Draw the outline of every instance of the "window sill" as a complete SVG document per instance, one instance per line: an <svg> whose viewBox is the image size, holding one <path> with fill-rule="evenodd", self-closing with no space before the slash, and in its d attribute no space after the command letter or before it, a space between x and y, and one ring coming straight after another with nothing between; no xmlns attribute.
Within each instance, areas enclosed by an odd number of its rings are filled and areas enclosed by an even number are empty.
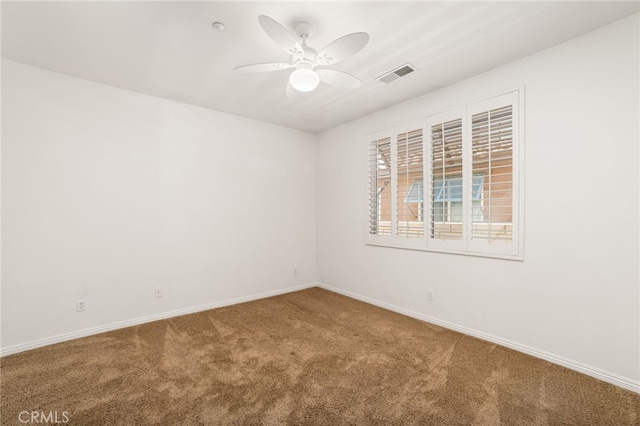
<svg viewBox="0 0 640 426"><path fill-rule="evenodd" d="M397 243L382 241L378 241L366 240L365 245L370 246L388 248L408 250L448 254L468 256L489 258L516 261L524 261L523 253L515 254L494 253L486 252L455 250L450 250L439 248L424 247L424 241L415 241L423 244L414 244L408 245Z"/></svg>

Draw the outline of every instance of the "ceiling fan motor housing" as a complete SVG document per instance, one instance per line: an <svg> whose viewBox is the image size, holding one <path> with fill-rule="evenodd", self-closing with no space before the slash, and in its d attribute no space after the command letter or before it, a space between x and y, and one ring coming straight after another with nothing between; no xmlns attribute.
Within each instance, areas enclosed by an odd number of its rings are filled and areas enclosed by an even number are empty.
<svg viewBox="0 0 640 426"><path fill-rule="evenodd" d="M303 59L299 59L294 62L294 65L296 69L313 69L314 67L314 62L311 61L306 58L301 58Z"/></svg>
<svg viewBox="0 0 640 426"><path fill-rule="evenodd" d="M295 29L297 36L303 39L309 38L312 35L313 31L313 25L308 22L303 22L305 21L298 23L295 27Z"/></svg>
<svg viewBox="0 0 640 426"><path fill-rule="evenodd" d="M315 65L317 57L317 51L306 44L307 40L311 35L313 31L313 26L307 22L301 22L296 25L295 30L297 35L301 40L301 46L304 52L300 55L293 55L292 60L297 69L308 68L306 63L310 63L311 67Z"/></svg>

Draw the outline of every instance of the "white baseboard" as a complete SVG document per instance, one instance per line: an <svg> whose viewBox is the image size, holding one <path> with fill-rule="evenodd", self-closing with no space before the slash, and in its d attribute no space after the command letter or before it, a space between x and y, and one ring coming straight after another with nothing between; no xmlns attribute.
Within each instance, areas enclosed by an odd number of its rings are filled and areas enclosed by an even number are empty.
<svg viewBox="0 0 640 426"><path fill-rule="evenodd" d="M556 355L489 334L435 318L402 308L355 293L337 288L323 283L315 283L318 287L367 303L392 311L449 329L506 347L559 365L640 394L640 381L636 381L607 371Z"/></svg>
<svg viewBox="0 0 640 426"><path fill-rule="evenodd" d="M306 283L301 285L293 286L266 292L195 306L94 327L15 345L0 349L0 357L9 355L53 344L123 328L150 322L208 310L251 301L302 290L316 286L370 304L411 317L485 340L565 367L640 394L640 382L569 359L482 332L422 314L358 294L322 283Z"/></svg>
<svg viewBox="0 0 640 426"><path fill-rule="evenodd" d="M251 301L279 295L315 287L316 283L306 283L301 285L293 286L266 292L205 304L137 318L80 330L51 337L32 341L26 343L15 345L0 349L0 357L9 355L53 344L123 328L179 316Z"/></svg>

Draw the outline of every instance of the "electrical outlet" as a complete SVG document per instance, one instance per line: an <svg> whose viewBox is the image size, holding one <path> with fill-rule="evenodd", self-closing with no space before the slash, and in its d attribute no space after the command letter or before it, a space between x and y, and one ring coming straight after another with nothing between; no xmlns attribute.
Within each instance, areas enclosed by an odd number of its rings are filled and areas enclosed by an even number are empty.
<svg viewBox="0 0 640 426"><path fill-rule="evenodd" d="M154 294L155 298L161 298L163 295L162 288L155 288L154 290Z"/></svg>
<svg viewBox="0 0 640 426"><path fill-rule="evenodd" d="M76 302L76 308L77 312L82 312L86 311L86 300L84 299L78 299Z"/></svg>
<svg viewBox="0 0 640 426"><path fill-rule="evenodd" d="M428 291L427 298L429 301L433 301L434 299L434 293L432 289L429 289Z"/></svg>

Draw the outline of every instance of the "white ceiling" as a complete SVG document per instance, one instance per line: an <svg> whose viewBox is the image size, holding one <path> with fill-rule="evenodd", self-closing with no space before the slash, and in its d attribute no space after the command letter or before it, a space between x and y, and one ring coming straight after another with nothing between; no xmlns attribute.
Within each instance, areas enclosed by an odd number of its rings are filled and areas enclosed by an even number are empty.
<svg viewBox="0 0 640 426"><path fill-rule="evenodd" d="M2 57L101 83L316 133L394 104L470 77L575 37L639 11L639 2L403 2L319 2L180 2L153 1L131 2L3 2L2 7ZM335 39L348 33L364 31L370 34L370 42L360 53L333 67L357 76L364 82L360 88L348 90L322 85L315 91L295 98L288 98L284 92L290 70L258 74L234 74L233 68L246 64L264 62L288 62L288 55L263 32L256 17L266 14L292 30L297 21L310 21L316 29L308 44L318 50ZM407 62L412 63L419 71L386 85L376 81L375 77ZM215 20L226 24L225 32L215 32L211 25Z"/></svg>

